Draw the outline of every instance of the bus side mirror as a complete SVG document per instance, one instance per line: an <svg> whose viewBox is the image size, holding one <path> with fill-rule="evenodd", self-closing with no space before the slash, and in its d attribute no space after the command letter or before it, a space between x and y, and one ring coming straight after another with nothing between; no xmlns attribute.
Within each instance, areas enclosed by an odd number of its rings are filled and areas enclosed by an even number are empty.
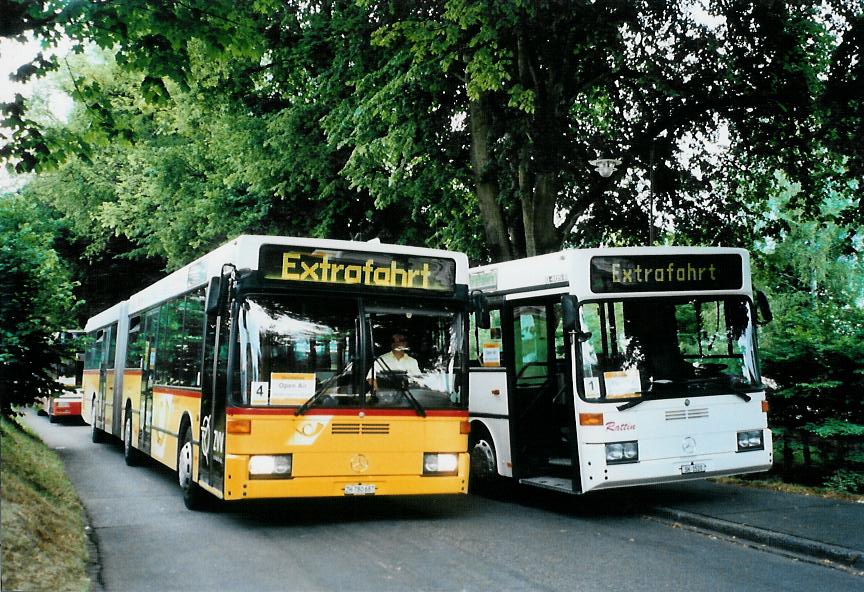
<svg viewBox="0 0 864 592"><path fill-rule="evenodd" d="M578 302L576 296L569 294L562 295L562 320L564 332L573 332L577 331L579 323L578 320Z"/></svg>
<svg viewBox="0 0 864 592"><path fill-rule="evenodd" d="M487 299L485 294L479 291L476 291L471 294L471 305L474 312L475 327L482 329L491 329L491 317Z"/></svg>
<svg viewBox="0 0 864 592"><path fill-rule="evenodd" d="M564 331L571 334L575 340L581 343L589 340L592 336L592 332L582 332L579 324L578 309L578 300L574 295L566 294L562 296L562 323Z"/></svg>
<svg viewBox="0 0 864 592"><path fill-rule="evenodd" d="M215 277L211 278L208 290L206 308L206 314L210 316L219 316L224 309L227 303L229 282L228 277Z"/></svg>
<svg viewBox="0 0 864 592"><path fill-rule="evenodd" d="M207 294L206 313L209 316L217 316L220 310L219 302L221 289L221 277L213 277L210 281Z"/></svg>
<svg viewBox="0 0 864 592"><path fill-rule="evenodd" d="M764 292L757 290L756 293L757 319L757 325L765 325L773 320L773 315L771 311L768 299Z"/></svg>

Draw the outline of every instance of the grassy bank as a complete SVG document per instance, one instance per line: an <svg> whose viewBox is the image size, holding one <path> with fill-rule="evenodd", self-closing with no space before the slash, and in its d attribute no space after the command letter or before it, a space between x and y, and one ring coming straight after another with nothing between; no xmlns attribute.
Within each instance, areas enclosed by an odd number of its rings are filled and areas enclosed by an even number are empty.
<svg viewBox="0 0 864 592"><path fill-rule="evenodd" d="M58 457L37 438L16 423L3 418L0 421L0 482L0 512L2 536L2 590L42 591L47 590L87 591L91 585L85 571L88 559L82 507Z"/></svg>

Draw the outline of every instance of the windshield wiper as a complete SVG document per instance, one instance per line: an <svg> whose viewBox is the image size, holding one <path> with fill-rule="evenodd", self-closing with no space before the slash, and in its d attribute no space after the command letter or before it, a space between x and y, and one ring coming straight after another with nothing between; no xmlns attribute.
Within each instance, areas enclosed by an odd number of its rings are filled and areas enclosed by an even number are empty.
<svg viewBox="0 0 864 592"><path fill-rule="evenodd" d="M345 375L344 371L343 374L335 375L323 382L312 397L308 399L305 403L298 408L295 414L299 416L305 414L325 393L325 389L335 380L340 376Z"/></svg>
<svg viewBox="0 0 864 592"><path fill-rule="evenodd" d="M421 404L416 399L410 391L406 384L398 380L399 384L398 391L406 398L415 410L418 415L422 417L426 417L425 411ZM387 372L394 374L394 372L383 359L379 358L376 362L379 361L385 368ZM373 364L373 370L374 368L374 362Z"/></svg>
<svg viewBox="0 0 864 592"><path fill-rule="evenodd" d="M617 407L617 410L624 411L632 408L648 400L657 400L657 398L643 398L632 400ZM740 398L745 402L749 402L753 399L744 392L734 391L731 393L717 393L717 395L731 394ZM660 398L674 398L672 397L657 397Z"/></svg>
<svg viewBox="0 0 864 592"><path fill-rule="evenodd" d="M651 399L641 398L632 400L617 407L617 410L622 411L626 411L624 410L630 409L644 402Z"/></svg>
<svg viewBox="0 0 864 592"><path fill-rule="evenodd" d="M744 392L736 390L733 390L732 394L740 398L744 401L746 402L750 402L753 398Z"/></svg>

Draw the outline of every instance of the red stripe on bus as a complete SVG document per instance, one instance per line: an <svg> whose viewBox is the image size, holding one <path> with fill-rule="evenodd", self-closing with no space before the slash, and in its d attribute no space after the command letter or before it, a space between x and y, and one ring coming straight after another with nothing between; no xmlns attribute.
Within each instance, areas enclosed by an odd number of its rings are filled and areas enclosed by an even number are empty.
<svg viewBox="0 0 864 592"><path fill-rule="evenodd" d="M139 369L128 369L124 371L124 374L132 376L136 376L143 375L143 370Z"/></svg>
<svg viewBox="0 0 864 592"><path fill-rule="evenodd" d="M83 374L99 374L100 370L98 369L85 369L84 371L83 369Z"/></svg>
<svg viewBox="0 0 864 592"><path fill-rule="evenodd" d="M297 408L227 408L227 415L296 415ZM405 416L418 416L414 409L364 409L364 417ZM317 408L304 413L309 416L320 415L349 416L359 416L361 409L335 409ZM427 417L453 417L468 418L468 410L426 410Z"/></svg>
<svg viewBox="0 0 864 592"><path fill-rule="evenodd" d="M176 396L195 398L201 398L201 394L200 389L196 389L191 387L176 387L154 386L153 390L154 394L168 394Z"/></svg>

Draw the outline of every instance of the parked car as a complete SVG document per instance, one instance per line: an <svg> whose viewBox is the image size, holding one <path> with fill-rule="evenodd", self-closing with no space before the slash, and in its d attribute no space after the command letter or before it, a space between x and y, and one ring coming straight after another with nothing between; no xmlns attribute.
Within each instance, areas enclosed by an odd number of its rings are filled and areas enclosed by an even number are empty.
<svg viewBox="0 0 864 592"><path fill-rule="evenodd" d="M73 392L68 392L56 397L47 397L43 399L42 414L47 414L51 423L55 423L61 418L81 418L82 391L77 390Z"/></svg>

